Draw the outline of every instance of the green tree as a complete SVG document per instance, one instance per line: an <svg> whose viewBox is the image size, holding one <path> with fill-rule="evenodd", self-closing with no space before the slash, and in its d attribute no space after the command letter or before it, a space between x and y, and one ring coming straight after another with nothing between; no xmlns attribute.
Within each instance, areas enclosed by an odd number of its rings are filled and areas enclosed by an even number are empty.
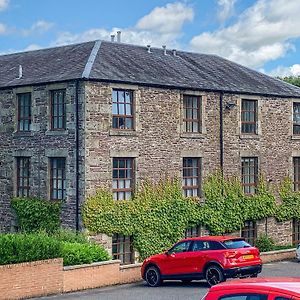
<svg viewBox="0 0 300 300"><path fill-rule="evenodd" d="M290 77L279 78L282 80L293 85L300 87L300 76L297 77L293 76L288 76Z"/></svg>

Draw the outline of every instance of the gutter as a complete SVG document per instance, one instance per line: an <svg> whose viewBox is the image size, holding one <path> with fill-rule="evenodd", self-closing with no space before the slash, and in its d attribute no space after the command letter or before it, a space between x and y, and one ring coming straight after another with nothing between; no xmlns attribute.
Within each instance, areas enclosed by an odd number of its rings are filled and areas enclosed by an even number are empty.
<svg viewBox="0 0 300 300"><path fill-rule="evenodd" d="M76 200L76 208L75 221L76 231L79 231L80 227L79 214L79 201L80 203L79 184L80 176L79 163L80 150L79 143L79 80L75 80L75 91L76 89L75 96L75 123L76 121L75 128L75 141L76 155L75 162L76 182L76 190L75 194Z"/></svg>
<svg viewBox="0 0 300 300"><path fill-rule="evenodd" d="M220 144L220 167L222 176L223 178L224 172L224 143L223 120L223 99L224 91L220 92L219 111L220 109L220 136L219 140Z"/></svg>

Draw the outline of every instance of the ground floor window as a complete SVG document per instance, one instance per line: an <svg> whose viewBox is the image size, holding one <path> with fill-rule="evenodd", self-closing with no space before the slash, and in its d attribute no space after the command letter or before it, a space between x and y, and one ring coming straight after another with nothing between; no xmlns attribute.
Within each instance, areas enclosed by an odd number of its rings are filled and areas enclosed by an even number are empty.
<svg viewBox="0 0 300 300"><path fill-rule="evenodd" d="M298 245L300 242L300 220L297 219L293 219L292 230L292 239L293 245Z"/></svg>
<svg viewBox="0 0 300 300"><path fill-rule="evenodd" d="M185 230L185 238L188 238L201 236L201 226L196 226L194 227L190 227Z"/></svg>
<svg viewBox="0 0 300 300"><path fill-rule="evenodd" d="M241 235L245 240L247 242L252 245L254 245L255 241L257 237L257 227L256 222L252 221L246 221L244 224L244 226L241 231Z"/></svg>
<svg viewBox="0 0 300 300"><path fill-rule="evenodd" d="M134 253L132 245L132 237L130 236L126 236L119 234L114 234L112 238L112 253L113 259L120 260L121 260L121 264L129 264L134 263Z"/></svg>

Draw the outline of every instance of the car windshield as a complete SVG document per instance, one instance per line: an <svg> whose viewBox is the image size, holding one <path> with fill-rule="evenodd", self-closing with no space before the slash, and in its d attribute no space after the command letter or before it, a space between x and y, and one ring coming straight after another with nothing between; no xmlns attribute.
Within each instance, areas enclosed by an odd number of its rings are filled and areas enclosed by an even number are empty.
<svg viewBox="0 0 300 300"><path fill-rule="evenodd" d="M242 239L232 239L234 240L229 240L223 241L224 246L228 249L244 248L251 247L251 245L246 242Z"/></svg>

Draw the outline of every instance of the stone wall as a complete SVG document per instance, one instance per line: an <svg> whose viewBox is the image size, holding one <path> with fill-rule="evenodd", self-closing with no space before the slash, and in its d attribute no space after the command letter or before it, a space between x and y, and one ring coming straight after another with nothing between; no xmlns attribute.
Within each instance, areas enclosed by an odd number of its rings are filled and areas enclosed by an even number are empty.
<svg viewBox="0 0 300 300"><path fill-rule="evenodd" d="M158 180L166 175L182 177L182 157L200 157L202 161L202 178L220 168L220 94L211 92L182 91L174 89L163 89L130 85L89 82L86 86L86 167L85 171L86 183L85 190L87 194L92 194L101 186L111 187L112 178L112 157L133 157L135 161L135 179L137 184L146 179ZM260 170L264 175L269 184L278 184L284 177L293 175L292 157L298 154L299 140L292 136L292 99L260 97L224 94L223 98L224 152L224 175L241 175L241 156L257 156ZM120 132L111 128L112 120L112 88L122 88L134 91L134 99L136 123L133 132ZM182 94L191 95L202 95L203 112L202 133L182 133ZM241 99L253 99L258 100L258 135L242 135L241 130ZM267 232L280 244L287 244L291 242L291 230L290 221L282 223L270 219L267 224ZM258 230L260 234L264 229L264 224L259 223ZM226 108L226 103L232 103L236 105L230 109ZM110 248L110 244L105 236L103 242Z"/></svg>
<svg viewBox="0 0 300 300"><path fill-rule="evenodd" d="M30 196L49 199L49 157L66 157L66 188L67 192L66 200L63 205L62 221L64 225L71 227L75 227L76 185L76 169L75 165L76 159L76 139L75 132L76 128L75 107L75 99L76 91L75 82L68 82L70 83L42 85L4 90L0 90L0 212L0 231L6 231L13 230L14 222L10 206L10 201L16 194L16 157L21 156L26 156L30 157ZM66 113L67 121L66 130L62 131L50 131L50 91L54 89L66 89ZM32 130L29 132L17 132L17 93L22 93L24 92L31 92L32 96ZM84 87L82 84L79 89L80 114L81 118L80 123L80 136L82 136L82 132L84 125L83 119ZM84 200L84 174L83 169L84 153L82 150L80 154L81 192L80 198ZM79 145L83 148L83 140L81 137Z"/></svg>

